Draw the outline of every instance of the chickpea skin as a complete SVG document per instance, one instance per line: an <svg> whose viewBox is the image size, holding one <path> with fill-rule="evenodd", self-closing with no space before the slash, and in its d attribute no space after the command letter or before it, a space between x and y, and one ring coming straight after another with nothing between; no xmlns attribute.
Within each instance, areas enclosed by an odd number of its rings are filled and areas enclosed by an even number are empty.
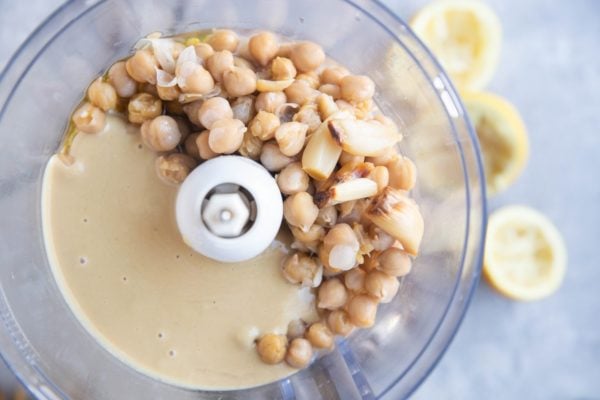
<svg viewBox="0 0 600 400"><path fill-rule="evenodd" d="M276 36L269 32L262 32L250 37L248 44L248 49L252 57L262 66L266 66L277 54L279 47Z"/></svg>
<svg viewBox="0 0 600 400"><path fill-rule="evenodd" d="M300 162L294 162L285 167L276 177L276 181L281 192L286 195L290 195L307 190L309 186L309 177L303 169Z"/></svg>
<svg viewBox="0 0 600 400"><path fill-rule="evenodd" d="M353 297L347 304L347 308L351 323L358 327L364 328L371 327L375 322L376 314L378 305L377 300L370 296L361 294Z"/></svg>
<svg viewBox="0 0 600 400"><path fill-rule="evenodd" d="M351 103L357 103L369 100L373 97L375 90L375 86L373 81L369 77L360 75L348 75L341 80L340 87L341 98Z"/></svg>
<svg viewBox="0 0 600 400"><path fill-rule="evenodd" d="M310 363L313 354L312 347L309 341L303 338L294 338L291 342L286 355L285 359L288 364L292 367L300 369L306 367Z"/></svg>
<svg viewBox="0 0 600 400"><path fill-rule="evenodd" d="M283 361L285 357L287 349L287 338L283 335L269 333L262 336L257 343L257 352L262 361L268 364L277 364Z"/></svg>
<svg viewBox="0 0 600 400"><path fill-rule="evenodd" d="M306 192L299 192L288 197L283 204L283 213L286 221L291 225L299 228L304 231L308 231L315 221L318 215L319 208L314 204L312 196Z"/></svg>
<svg viewBox="0 0 600 400"><path fill-rule="evenodd" d="M223 154L229 154L233 153L239 149L242 143L246 127L241 121L234 119L222 119L213 123L209 134L208 143L211 150L216 153Z"/></svg>
<svg viewBox="0 0 600 400"><path fill-rule="evenodd" d="M290 59L283 57L277 57L272 61L271 68L271 72L273 80L283 80L292 79L297 75L297 71L293 63Z"/></svg>
<svg viewBox="0 0 600 400"><path fill-rule="evenodd" d="M279 128L280 124L279 118L275 115L269 112L263 111L262 110L254 117L249 126L249 131L256 137L264 141L274 138L276 130Z"/></svg>
<svg viewBox="0 0 600 400"><path fill-rule="evenodd" d="M86 133L96 133L102 130L105 125L105 113L99 108L87 102L85 102L74 112L72 118L73 122L79 131Z"/></svg>
<svg viewBox="0 0 600 400"><path fill-rule="evenodd" d="M156 89L158 97L162 100L169 101L174 101L178 99L180 94L181 94L180 89L176 86L165 87L156 85Z"/></svg>
<svg viewBox="0 0 600 400"><path fill-rule="evenodd" d="M210 129L216 120L225 119L229 119L233 118L233 112L229 103L226 99L217 96L208 99L203 102L202 105L198 111L198 119L205 128Z"/></svg>
<svg viewBox="0 0 600 400"><path fill-rule="evenodd" d="M150 121L145 121L141 128L141 135L144 142L149 148L157 152L174 150L181 140L181 133L177 122L170 116L162 115L164 116L159 116Z"/></svg>
<svg viewBox="0 0 600 400"><path fill-rule="evenodd" d="M313 347L323 349L329 349L333 347L334 341L334 336L330 329L322 322L316 322L311 325L308 329L305 334L305 338L311 343Z"/></svg>
<svg viewBox="0 0 600 400"><path fill-rule="evenodd" d="M308 125L298 122L287 122L280 125L275 132L275 138L283 154L290 157L297 155L302 149L304 145L308 129Z"/></svg>
<svg viewBox="0 0 600 400"><path fill-rule="evenodd" d="M155 165L157 173L160 179L166 183L173 185L177 185L183 182L196 165L195 159L187 155L179 153L174 153L164 156L159 156L156 161Z"/></svg>
<svg viewBox="0 0 600 400"><path fill-rule="evenodd" d="M257 97L255 103L255 107L257 112L264 111L271 113L276 113L279 107L287 102L287 98L285 92L261 92Z"/></svg>
<svg viewBox="0 0 600 400"><path fill-rule="evenodd" d="M131 98L128 104L128 117L130 122L140 124L147 120L153 119L161 114L162 110L162 101L150 94L146 93L138 93Z"/></svg>
<svg viewBox="0 0 600 400"><path fill-rule="evenodd" d="M207 38L206 42L216 51L227 50L231 52L235 52L238 46L239 42L239 38L237 34L233 31L224 29L225 30L218 30L214 32Z"/></svg>
<svg viewBox="0 0 600 400"><path fill-rule="evenodd" d="M146 83L156 84L156 68L159 68L159 64L152 52L149 50L137 50L125 63L126 70L130 77L136 81L142 83Z"/></svg>
<svg viewBox="0 0 600 400"><path fill-rule="evenodd" d="M411 272L412 264L411 259L407 253L395 247L390 247L390 248L382 252L378 258L379 262L378 270L379 269L389 275L397 277L401 277L406 275Z"/></svg>
<svg viewBox="0 0 600 400"><path fill-rule="evenodd" d="M108 72L108 79L115 89L119 97L127 98L133 96L137 91L137 82L127 73L126 64L123 60L112 65Z"/></svg>
<svg viewBox="0 0 600 400"><path fill-rule="evenodd" d="M225 89L230 96L238 97L252 94L256 89L256 74L250 69L235 66L223 73L223 81Z"/></svg>
<svg viewBox="0 0 600 400"><path fill-rule="evenodd" d="M305 72L313 70L319 67L325 61L325 54L323 51L322 47L315 43L311 42L300 42L293 46L290 56L290 58L299 72Z"/></svg>
<svg viewBox="0 0 600 400"><path fill-rule="evenodd" d="M196 139L196 145L198 149L198 153L201 159L206 160L211 159L219 155L212 150L209 145L209 130L204 130L206 131L201 132Z"/></svg>
<svg viewBox="0 0 600 400"><path fill-rule="evenodd" d="M234 67L234 58L232 53L227 50L222 51L218 51L216 52L206 60L206 67L213 77L215 81L221 82L223 79L223 73L228 70Z"/></svg>
<svg viewBox="0 0 600 400"><path fill-rule="evenodd" d="M345 286L338 278L332 278L322 283L318 291L318 301L317 306L322 309L333 310L340 308L346 303L348 296Z"/></svg>

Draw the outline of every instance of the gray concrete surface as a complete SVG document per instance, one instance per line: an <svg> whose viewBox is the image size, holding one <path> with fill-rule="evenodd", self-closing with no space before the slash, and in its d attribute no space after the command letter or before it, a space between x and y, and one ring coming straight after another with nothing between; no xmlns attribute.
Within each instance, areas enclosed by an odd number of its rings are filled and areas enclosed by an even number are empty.
<svg viewBox="0 0 600 400"><path fill-rule="evenodd" d="M490 203L492 210L504 204L519 203L535 207L546 213L563 232L569 251L569 268L564 284L557 294L543 301L525 304L508 301L492 292L484 282L480 284L462 327L438 366L414 395L414 399L600 399L600 293L597 288L600 281L599 250L596 240L600 239L600 97L600 2L593 0L576 0L561 3L549 0L509 1L489 0L503 22L504 38L501 62L489 89L510 99L522 113L530 134L531 156L526 171L513 187ZM51 12L63 2L59 0L31 0L24 2L0 0L0 70L28 34ZM387 4L405 20L426 1L418 0L387 0ZM10 374L2 372L0 383L11 385ZM395 399L393 392L385 398Z"/></svg>

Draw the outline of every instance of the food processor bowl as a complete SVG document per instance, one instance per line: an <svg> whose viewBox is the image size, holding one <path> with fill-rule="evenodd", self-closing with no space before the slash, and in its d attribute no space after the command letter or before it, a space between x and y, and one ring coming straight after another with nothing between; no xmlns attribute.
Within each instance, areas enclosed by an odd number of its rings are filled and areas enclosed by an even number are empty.
<svg viewBox="0 0 600 400"><path fill-rule="evenodd" d="M292 399L372 399L393 392L393 398L408 396L435 366L457 330L479 278L486 217L484 182L477 142L456 92L436 61L405 24L378 3L365 0L221 0L110 0L102 1L71 1L60 8L39 27L13 57L0 78L0 138L3 144L0 160L0 346L3 358L34 396L41 399ZM106 351L77 320L62 295L51 272L44 245L41 220L41 183L47 161L58 148L71 111L83 95L87 84L114 61L127 55L138 38L156 30L168 34L217 27L236 29L268 29L292 38L313 40L323 46L327 54L356 73L369 75L377 85L376 101L385 114L393 118L405 136L398 149L415 161L419 176L413 195L420 205L426 226L421 252L395 299L379 309L376 326L337 340L336 350L317 359L310 367L280 381L251 389L222 392L195 391L166 384L141 374Z"/></svg>

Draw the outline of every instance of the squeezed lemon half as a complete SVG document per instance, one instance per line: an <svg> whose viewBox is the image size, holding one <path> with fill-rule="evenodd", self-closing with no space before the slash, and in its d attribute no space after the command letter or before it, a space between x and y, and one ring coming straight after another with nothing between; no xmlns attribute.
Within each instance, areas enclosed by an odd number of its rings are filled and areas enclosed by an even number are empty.
<svg viewBox="0 0 600 400"><path fill-rule="evenodd" d="M465 90L480 90L489 82L493 75L497 66L501 47L501 26L497 17L490 7L477 0L438 0L421 9L410 21L410 25L417 35L425 42L460 89Z"/></svg>
<svg viewBox="0 0 600 400"><path fill-rule="evenodd" d="M527 161L529 153L529 143L525 126L516 108L506 100L494 94L483 92L477 93L463 93L462 98L477 134L483 155L484 167L486 178L486 183L489 195L493 195L504 190L517 179L523 170Z"/></svg>
<svg viewBox="0 0 600 400"><path fill-rule="evenodd" d="M513 299L525 301L537 300L548 296L556 291L562 282L565 274L567 261L567 251L562 236L552 222L545 216L537 211L525 206L506 206L492 213L489 219L485 248L483 272L485 277L492 287L502 294Z"/></svg>

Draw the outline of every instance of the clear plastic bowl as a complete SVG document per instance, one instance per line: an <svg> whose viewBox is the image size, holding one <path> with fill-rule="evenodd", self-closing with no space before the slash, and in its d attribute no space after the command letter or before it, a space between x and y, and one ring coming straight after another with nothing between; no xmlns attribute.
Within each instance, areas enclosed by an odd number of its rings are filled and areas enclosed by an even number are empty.
<svg viewBox="0 0 600 400"><path fill-rule="evenodd" d="M378 3L364 0L253 0L167 0L72 1L59 9L27 40L0 77L0 139L3 144L0 160L0 346L4 360L35 396L41 399L71 398L76 399L255 399L329 399L380 398L387 393L394 398L407 397L430 372L447 347L459 325L479 276L485 227L485 193L477 142L455 91L433 57L400 20ZM377 84L377 101L385 113L393 117L406 134L399 148L415 160L420 176L414 195L420 204L426 224L422 250L395 300L380 309L375 328L358 331L338 343L337 349L288 379L253 389L228 392L194 392L158 382L139 373L111 356L78 322L61 295L49 268L43 241L40 216L41 179L47 160L57 149L69 115L88 83L114 60L126 55L137 38L154 31L172 33L212 27L253 28L269 29L294 38L305 38L321 43L328 54L356 72L370 75Z"/></svg>

